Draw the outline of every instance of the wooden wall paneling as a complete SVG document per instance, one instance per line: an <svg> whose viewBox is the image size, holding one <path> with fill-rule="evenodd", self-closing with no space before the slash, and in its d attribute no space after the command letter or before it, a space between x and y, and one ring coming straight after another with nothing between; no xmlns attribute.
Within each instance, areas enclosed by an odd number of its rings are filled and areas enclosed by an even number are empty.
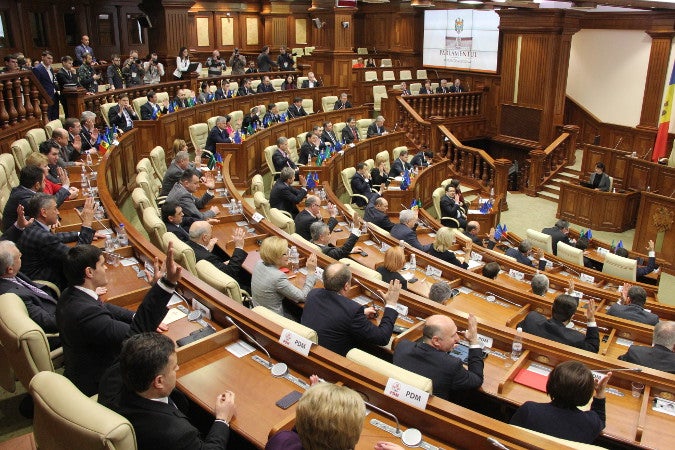
<svg viewBox="0 0 675 450"><path fill-rule="evenodd" d="M675 35L673 19L670 19L668 26L665 23L662 30L650 30L646 33L651 37L652 42L648 67L644 90L643 100L639 124L636 126L654 130L657 126L662 108L663 87L667 84L669 74L669 70L673 70L668 66L672 44L672 40Z"/></svg>
<svg viewBox="0 0 675 450"><path fill-rule="evenodd" d="M634 164L629 164L626 173L626 178L624 182L624 188L637 190L639 191L646 190L647 186L651 186L650 179L650 169L649 164L633 163Z"/></svg>
<svg viewBox="0 0 675 450"><path fill-rule="evenodd" d="M209 52L219 47L216 40L216 25L215 20L214 13L210 12L198 12L196 13L189 13L190 21L191 35L190 39L191 45L190 47L203 52Z"/></svg>
<svg viewBox="0 0 675 450"><path fill-rule="evenodd" d="M665 196L652 193L643 192L637 216L637 221L632 250L637 251L643 251L648 244L648 240L654 240L657 245L658 256L666 260L675 261L675 226L673 226L673 211L675 211L675 199ZM658 222L670 225L668 230L661 229L657 226Z"/></svg>
<svg viewBox="0 0 675 450"><path fill-rule="evenodd" d="M548 90L547 85L549 81L542 74L548 72L551 64L551 58L550 54L554 51L553 46L552 38L542 35L528 35L522 35L522 43L520 55L520 70L517 75L518 79L517 105L538 108L543 107L545 98Z"/></svg>
<svg viewBox="0 0 675 450"><path fill-rule="evenodd" d="M241 14L239 22L239 37L242 50L260 52L261 49L266 43L264 36L263 21L257 14ZM257 28L252 29L253 25ZM249 34L251 38L248 38Z"/></svg>

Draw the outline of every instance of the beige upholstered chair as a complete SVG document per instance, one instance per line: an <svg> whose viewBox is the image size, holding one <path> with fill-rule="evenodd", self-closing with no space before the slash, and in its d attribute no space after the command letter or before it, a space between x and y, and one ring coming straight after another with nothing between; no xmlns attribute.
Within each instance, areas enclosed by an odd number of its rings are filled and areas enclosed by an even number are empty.
<svg viewBox="0 0 675 450"><path fill-rule="evenodd" d="M8 153L0 154L0 167L1 167L5 177L6 177L12 187L15 187L19 185L19 179L17 174L15 161L13 156Z"/></svg>
<svg viewBox="0 0 675 450"><path fill-rule="evenodd" d="M292 53L294 53L299 57L303 56L305 54L304 52L304 48L302 47L298 47L296 48L292 48Z"/></svg>
<svg viewBox="0 0 675 450"><path fill-rule="evenodd" d="M608 187L608 192L612 192L614 185L614 178L612 176L608 176L610 181L609 188Z"/></svg>
<svg viewBox="0 0 675 450"><path fill-rule="evenodd" d="M378 85L373 87L373 94L374 104L373 108L375 113L379 113L382 109L382 98L389 98L386 90L386 86L382 85Z"/></svg>
<svg viewBox="0 0 675 450"><path fill-rule="evenodd" d="M139 218L143 217L143 211L147 208L154 208L157 212L157 207L155 203L151 202L144 190L140 187L138 187L133 190L131 195L134 206L136 210L137 215Z"/></svg>
<svg viewBox="0 0 675 450"><path fill-rule="evenodd" d="M358 131L360 140L361 139L366 139L367 137L367 130L369 126L373 123L372 119L365 118L367 119L358 119L356 122L357 131Z"/></svg>
<svg viewBox="0 0 675 450"><path fill-rule="evenodd" d="M313 99L309 98L304 98L302 101L302 106L305 111L309 114L313 114L314 110Z"/></svg>
<svg viewBox="0 0 675 450"><path fill-rule="evenodd" d="M117 103L105 103L100 106L100 113L107 126L110 127L109 116L108 118L109 111L112 107L117 105Z"/></svg>
<svg viewBox="0 0 675 450"><path fill-rule="evenodd" d="M282 327L283 329L287 329L302 336L316 344L318 344L318 337L317 332L310 328L276 313L262 306L257 306L252 309L252 311L260 315Z"/></svg>
<svg viewBox="0 0 675 450"><path fill-rule="evenodd" d="M304 46L304 51L305 55L311 55L315 48L314 46L306 46L305 48Z"/></svg>
<svg viewBox="0 0 675 450"><path fill-rule="evenodd" d="M574 247L564 243L565 242L558 242L557 247L557 257L565 261L576 265L582 267L584 266L583 254L583 250Z"/></svg>
<svg viewBox="0 0 675 450"><path fill-rule="evenodd" d="M432 380L428 378L394 365L361 350L356 348L351 350L347 353L346 358L364 366L389 378L393 378L397 380L422 390L430 394L434 393L433 392Z"/></svg>
<svg viewBox="0 0 675 450"><path fill-rule="evenodd" d="M631 281L636 281L636 277L637 261L633 259L623 257L610 253L605 256L602 272L608 275Z"/></svg>
<svg viewBox="0 0 675 450"><path fill-rule="evenodd" d="M376 81L378 80L377 73L376 71L366 71L364 75L365 79L365 81Z"/></svg>
<svg viewBox="0 0 675 450"><path fill-rule="evenodd" d="M213 128L216 124L217 118L220 116L213 116L209 118L208 117L206 124L207 122L207 128L209 131L213 129Z"/></svg>
<svg viewBox="0 0 675 450"><path fill-rule="evenodd" d="M388 151L384 150L376 154L375 160L385 159L385 165L387 172L390 170L390 155Z"/></svg>
<svg viewBox="0 0 675 450"><path fill-rule="evenodd" d="M383 71L383 75L382 77L383 81L395 81L396 79L395 72L392 70L385 70Z"/></svg>
<svg viewBox="0 0 675 450"><path fill-rule="evenodd" d="M30 144L31 148L34 152L39 152L39 145L47 139L46 132L41 128L35 128L30 130L26 134L26 138Z"/></svg>
<svg viewBox="0 0 675 450"><path fill-rule="evenodd" d="M392 160L397 160L400 155L401 151L405 150L409 150L407 146L397 146L399 147L395 147L392 151Z"/></svg>
<svg viewBox="0 0 675 450"><path fill-rule="evenodd" d="M8 179L4 175L0 169L0 221L2 218L6 203L10 195L13 188L10 184Z"/></svg>
<svg viewBox="0 0 675 450"><path fill-rule="evenodd" d="M357 272L371 280L375 280L382 281L382 275L375 270L371 269L356 262L348 258L343 258L338 261L350 267L353 272Z"/></svg>
<svg viewBox="0 0 675 450"><path fill-rule="evenodd" d="M428 78L427 71L426 69L417 69L416 72L416 78L419 79L426 79Z"/></svg>
<svg viewBox="0 0 675 450"><path fill-rule="evenodd" d="M137 164L136 167L136 172L138 173L143 172L147 173L149 177L156 177L156 174L153 166L149 158L141 158Z"/></svg>
<svg viewBox="0 0 675 450"><path fill-rule="evenodd" d="M188 126L190 138L195 149L200 148L202 150L205 146L209 131L207 123L199 123Z"/></svg>
<svg viewBox="0 0 675 450"><path fill-rule="evenodd" d="M297 164L299 159L298 146L297 139L294 137L288 138L289 157L293 162Z"/></svg>
<svg viewBox="0 0 675 450"><path fill-rule="evenodd" d="M148 168L153 172L148 172L144 170L138 171L136 179L138 185L140 185L146 192L146 193L151 200L157 200L159 192L161 188L161 180L154 176L154 170L148 160L145 158L148 162L146 168Z"/></svg>
<svg viewBox="0 0 675 450"><path fill-rule="evenodd" d="M440 221L446 226L453 228L460 228L460 223L456 218L448 217L443 217L441 213L440 202L443 195L445 195L445 189L441 187L434 189L432 195L432 199L435 212L438 219Z"/></svg>
<svg viewBox="0 0 675 450"><path fill-rule="evenodd" d="M346 123L344 122L333 123L333 130L336 136L341 141L342 131L346 125Z"/></svg>
<svg viewBox="0 0 675 450"><path fill-rule="evenodd" d="M326 96L322 97L321 101L322 107L323 112L328 112L333 111L335 103L338 99L338 96L332 95L330 96Z"/></svg>
<svg viewBox="0 0 675 450"><path fill-rule="evenodd" d="M201 260L196 263L196 267L197 275L200 279L227 296L240 303L243 303L244 297L237 281L236 280L220 270L207 260Z"/></svg>
<svg viewBox="0 0 675 450"><path fill-rule="evenodd" d="M280 102L276 102L276 104L278 111L280 115L286 113L288 109L289 105L289 102L287 101L284 101Z"/></svg>
<svg viewBox="0 0 675 450"><path fill-rule="evenodd" d="M362 55L367 55L368 53L368 49L363 47L359 47L358 49L357 47L357 54Z"/></svg>
<svg viewBox="0 0 675 450"><path fill-rule="evenodd" d="M549 254L553 253L552 248L552 236L530 229L526 229L526 236L530 241L534 247L542 249Z"/></svg>
<svg viewBox="0 0 675 450"><path fill-rule="evenodd" d="M274 145L269 145L264 150L265 160L268 166L268 168L272 176L272 184L274 183L274 179L280 172L275 170L275 169L272 157L278 146Z"/></svg>
<svg viewBox="0 0 675 450"><path fill-rule="evenodd" d="M165 100L170 101L171 101L169 94L167 91L163 91L165 92L156 92L157 99L157 103L159 104L163 104Z"/></svg>
<svg viewBox="0 0 675 450"><path fill-rule="evenodd" d="M257 192L262 192L264 195L264 186L263 177L259 174L255 174L251 181L251 194L253 195Z"/></svg>
<svg viewBox="0 0 675 450"><path fill-rule="evenodd" d="M392 59L388 58L383 58L381 61L380 67L391 67L393 66L392 61Z"/></svg>
<svg viewBox="0 0 675 450"><path fill-rule="evenodd" d="M16 167L20 171L26 164L26 160L30 154L34 151L31 146L27 139L20 139L15 141L11 144L11 148L12 154L14 158Z"/></svg>
<svg viewBox="0 0 675 450"><path fill-rule="evenodd" d="M295 233L295 223L288 213L288 212L275 208L270 208L269 219L273 224L289 234Z"/></svg>
<svg viewBox="0 0 675 450"><path fill-rule="evenodd" d="M158 214L156 209L150 206L144 209L141 217L143 225L149 236L151 242L159 249L166 252L166 248L162 239L162 236L167 232L166 225Z"/></svg>
<svg viewBox="0 0 675 450"><path fill-rule="evenodd" d="M350 198L350 202L352 203L352 207L354 207L353 198L355 197L359 197L365 200L367 204L369 199L365 196L361 194L354 194L351 185L351 181L357 170L353 167L347 167L341 171L341 179L346 191ZM363 207L356 207L360 209L363 209Z"/></svg>
<svg viewBox="0 0 675 450"><path fill-rule="evenodd" d="M563 439L521 427L513 425L510 425L523 430L525 430L529 433L539 436L544 439L555 442L561 445L561 447L568 447L573 448L577 450L603 450L606 448L599 446Z"/></svg>
<svg viewBox="0 0 675 450"><path fill-rule="evenodd" d="M303 243L304 244L312 248L317 252L320 254L321 252L321 248L317 245L307 240L303 237L296 233L294 233L290 236L297 242Z"/></svg>
<svg viewBox="0 0 675 450"><path fill-rule="evenodd" d="M243 121L244 114L242 110L234 110L236 111L231 111L229 114L231 118L231 122L232 127L236 129L236 124L241 120Z"/></svg>
<svg viewBox="0 0 675 450"><path fill-rule="evenodd" d="M33 422L35 441L40 450L69 450L73 449L106 450L137 450L134 428L128 420L83 394L71 381L59 374L51 372L39 372L30 383L30 393L34 401L35 411Z"/></svg>
<svg viewBox="0 0 675 450"><path fill-rule="evenodd" d="M301 87L303 82L306 81L308 81L308 77L306 76L301 76L297 77L296 83L299 89Z"/></svg>
<svg viewBox="0 0 675 450"><path fill-rule="evenodd" d="M21 298L14 294L9 293L0 295L0 339L6 356L16 376L27 390L31 380L39 371L54 371L54 359L61 358L63 351L62 347L50 353L48 340L42 328L31 319Z"/></svg>
<svg viewBox="0 0 675 450"><path fill-rule="evenodd" d="M365 160L364 163L366 165L366 169L369 174L372 169L373 169L374 165L374 159L372 158Z"/></svg>
<svg viewBox="0 0 675 450"><path fill-rule="evenodd" d="M370 222L369 224L368 222L368 227L375 231L378 235L386 236L390 236L389 230L388 232L374 223Z"/></svg>
<svg viewBox="0 0 675 450"><path fill-rule="evenodd" d="M401 70L399 74L399 79L402 80L410 80L412 79L412 75L411 70Z"/></svg>
<svg viewBox="0 0 675 450"><path fill-rule="evenodd" d="M45 131L47 138L51 138L53 131L58 128L63 128L63 123L58 119L48 122L45 126Z"/></svg>
<svg viewBox="0 0 675 450"><path fill-rule="evenodd" d="M162 146L155 146L151 151L149 157L156 174L159 179L162 180L167 170L166 157L165 152Z"/></svg>
<svg viewBox="0 0 675 450"><path fill-rule="evenodd" d="M175 233L167 232L161 237L164 243L164 247L168 249L168 245L171 241L173 245L174 260L194 275L197 275L196 266L196 258L194 252L194 250L185 243L176 237Z"/></svg>
<svg viewBox="0 0 675 450"><path fill-rule="evenodd" d="M423 85L419 82L413 82L415 83L410 83L409 88L411 95L419 95L419 92L422 86Z"/></svg>
<svg viewBox="0 0 675 450"><path fill-rule="evenodd" d="M251 82L251 89L255 92L257 92L258 85L262 82L261 81L260 79L253 79Z"/></svg>
<svg viewBox="0 0 675 450"><path fill-rule="evenodd" d="M269 201L264 195L263 191L258 191L253 194L254 203L254 207L258 213L262 214L264 217L269 219L270 211Z"/></svg>
<svg viewBox="0 0 675 450"><path fill-rule="evenodd" d="M281 89L282 83L283 85L284 79L282 78L273 78L275 79L271 79L271 83L274 88L275 91L280 91Z"/></svg>
<svg viewBox="0 0 675 450"><path fill-rule="evenodd" d="M235 93L237 92L239 87L239 83L235 81L231 81L230 84L230 90L231 90Z"/></svg>
<svg viewBox="0 0 675 450"><path fill-rule="evenodd" d="M148 102L147 97L148 96L141 96L143 97L134 98L132 101L132 107L140 119L141 116L141 107Z"/></svg>

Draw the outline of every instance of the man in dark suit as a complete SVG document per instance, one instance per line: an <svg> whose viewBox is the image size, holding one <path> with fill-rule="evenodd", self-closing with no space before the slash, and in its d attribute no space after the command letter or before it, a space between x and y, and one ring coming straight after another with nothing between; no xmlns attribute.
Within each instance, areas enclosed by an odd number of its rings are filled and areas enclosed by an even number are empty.
<svg viewBox="0 0 675 450"><path fill-rule="evenodd" d="M517 248L512 247L506 250L505 254L511 257L516 259L516 261L529 267L533 267L532 260L528 256L532 250L532 243L527 239L522 240ZM544 253L542 249L538 250L536 257L538 260L542 258Z"/></svg>
<svg viewBox="0 0 675 450"><path fill-rule="evenodd" d="M274 87L271 83L269 76L264 76L261 82L258 86L257 89L257 93L270 93L275 91Z"/></svg>
<svg viewBox="0 0 675 450"><path fill-rule="evenodd" d="M57 79L55 74L51 67L53 60L53 54L48 50L42 51L42 61L38 66L32 69L33 73L41 84L49 97L53 100L53 104L49 106L47 111L49 120L55 120L59 118L59 95Z"/></svg>
<svg viewBox="0 0 675 450"><path fill-rule="evenodd" d="M243 80L242 85L238 88L237 92L237 96L241 96L252 95L255 93L251 87L251 79L247 78Z"/></svg>
<svg viewBox="0 0 675 450"><path fill-rule="evenodd" d="M356 121L353 117L347 118L346 126L342 130L341 135L342 141L346 144L350 144L358 142L360 139L356 125Z"/></svg>
<svg viewBox="0 0 675 450"><path fill-rule="evenodd" d="M279 137L277 140L277 148L272 156L273 163L275 171L280 172L283 168L287 167L292 169L296 174L299 170L295 164L290 157L288 139L285 137Z"/></svg>
<svg viewBox="0 0 675 450"><path fill-rule="evenodd" d="M459 225L459 228L465 228L467 224L466 213L460 200L459 194L457 194L455 189L450 183L446 187L445 195L442 196L440 200L441 217L449 217L457 220L457 222L447 219L440 220L444 226L455 228Z"/></svg>
<svg viewBox="0 0 675 450"><path fill-rule="evenodd" d="M652 272L658 267L656 263L655 256L655 250L654 243L651 239L646 248L648 252L648 261L646 266L638 266L636 270L636 277L640 282L640 279L648 275ZM629 254L627 250L623 247L616 249L616 255L626 258L629 258Z"/></svg>
<svg viewBox="0 0 675 450"><path fill-rule="evenodd" d="M131 422L139 449L159 448L168 450L189 449L226 449L229 438L229 423L235 413L235 394L229 390L219 394L215 401L214 411L215 419L206 437L202 440L198 429L191 424L186 414L189 406L186 397L175 388L178 365L174 341L163 335L152 332L137 334L126 340L122 346L119 363L114 365L106 374L101 384L101 393L99 400Z"/></svg>
<svg viewBox="0 0 675 450"><path fill-rule="evenodd" d="M300 97L295 97L292 104L288 107L287 111L287 115L291 118L302 117L308 115L302 106L303 99Z"/></svg>
<svg viewBox="0 0 675 450"><path fill-rule="evenodd" d="M51 227L57 223L59 214L55 198L45 194L36 194L29 202L26 212L29 216L34 218L34 222L24 230L18 242L18 246L23 255L23 271L29 278L54 282L61 289L66 288L66 281L62 271L69 248L65 243L74 242L81 244L90 244L95 237L104 236L94 232L92 225L94 214L94 200L91 196L86 199L81 215L82 225L79 232L68 232L50 233Z"/></svg>
<svg viewBox="0 0 675 450"><path fill-rule="evenodd" d="M183 171L190 167L189 153L185 150L181 150L176 155L168 167L163 179L161 189L159 195L162 196L167 196L177 181L180 181Z"/></svg>
<svg viewBox="0 0 675 450"><path fill-rule="evenodd" d="M305 200L305 208L297 214L294 220L296 233L309 241L311 240L310 226L314 223L319 221L323 222L321 211L321 200L318 196L312 195L308 195ZM329 203L328 210L330 214L330 218L327 226L331 232L338 222L336 218L338 212L336 206Z"/></svg>
<svg viewBox="0 0 675 450"><path fill-rule="evenodd" d="M315 74L312 72L308 72L307 77L308 75L308 80L303 80L301 87L303 89L320 87L321 85L320 81L316 79Z"/></svg>
<svg viewBox="0 0 675 450"><path fill-rule="evenodd" d="M398 240L402 240L411 246L427 253L431 247L431 244L423 245L419 242L415 231L417 227L417 216L415 212L406 208L399 213L399 223L393 226L390 232L391 236Z"/></svg>
<svg viewBox="0 0 675 450"><path fill-rule="evenodd" d="M304 175L299 176L301 188L296 188L291 185L295 178L295 171L288 166L282 169L279 177L272 188L269 201L270 207L289 212L294 219L297 216L299 211L296 205L307 195L306 182Z"/></svg>
<svg viewBox="0 0 675 450"><path fill-rule="evenodd" d="M526 332L557 342L585 350L597 353L599 349L599 336L598 329L595 319L595 300L590 299L586 310L587 328L585 335L578 331L567 327L578 306L578 298L562 293L555 298L552 308L552 318L547 320L545 316L537 312L530 312L523 321L516 326Z"/></svg>
<svg viewBox="0 0 675 450"><path fill-rule="evenodd" d="M326 255L336 260L348 257L352 253L358 253L362 251L362 247L355 246L361 234L360 228L363 222L358 215L354 215L354 220L353 227L348 238L342 246L338 247L330 243L331 237L331 231L327 225L320 221L313 223L310 228L311 242L320 247L321 251Z"/></svg>
<svg viewBox="0 0 675 450"><path fill-rule="evenodd" d="M420 95L429 94L433 94L434 92L432 86L431 88L431 84L430 80L426 80L426 81L422 87L420 88L419 93Z"/></svg>
<svg viewBox="0 0 675 450"><path fill-rule="evenodd" d="M457 93L466 92L467 90L463 85L462 87L461 82L459 79L455 79L454 83L450 88L450 92L453 93Z"/></svg>
<svg viewBox="0 0 675 450"><path fill-rule="evenodd" d="M368 320L376 315L376 310L372 307L366 308L351 300L346 295L350 287L351 273L346 265L339 263L329 265L324 271L323 276L324 288L313 289L307 296L301 320L302 324L311 328L318 333L318 344L343 356L353 348L366 344L383 346L389 342L398 313L396 309L400 290L400 282L396 280L392 281L386 294L381 292L382 296L385 300L384 314L378 327Z"/></svg>
<svg viewBox="0 0 675 450"><path fill-rule="evenodd" d="M436 89L436 93L443 93L441 94L449 93L451 92L451 88L448 84L446 79L442 79L439 86Z"/></svg>
<svg viewBox="0 0 675 450"><path fill-rule="evenodd" d="M188 98L188 94L190 93L190 89L179 89L177 93L177 95L174 99L174 104L176 108L185 108L190 106Z"/></svg>
<svg viewBox="0 0 675 450"><path fill-rule="evenodd" d="M271 125L280 121L280 117L277 105L275 103L271 103L267 105L267 110L263 118L262 123L265 128L269 127Z"/></svg>
<svg viewBox="0 0 675 450"><path fill-rule="evenodd" d="M405 369L431 379L433 386L433 395L455 402L461 400L465 391L477 389L483 384L483 370L484 366L480 341L478 340L477 321L474 315L470 313L468 321L468 330L464 332L464 336L469 342L468 370L464 369L462 361L450 353L460 340L457 327L451 318L441 315L433 315L427 318L424 326L422 342L414 342L404 339L399 342L394 353L393 360L394 364Z"/></svg>
<svg viewBox="0 0 675 450"><path fill-rule="evenodd" d="M568 245L574 246L574 242L569 238L569 223L565 220L559 219L553 227L547 228L542 229L542 233L552 236L552 246L553 254L557 256L557 246L558 242L562 242Z"/></svg>
<svg viewBox="0 0 675 450"><path fill-rule="evenodd" d="M194 194L198 189L200 184L199 172L195 169L189 168L184 170L179 182L175 184L167 196L166 201L172 201L181 206L186 218L192 218L200 220L215 220L215 224L218 220L213 218L219 214L220 210L217 206L213 206L208 210L203 212L199 210L204 208L215 195L213 178L203 182L207 189L201 197L197 198Z"/></svg>
<svg viewBox="0 0 675 450"><path fill-rule="evenodd" d="M133 128L133 121L140 119L130 104L129 98L127 94L121 94L118 98L118 104L110 108L108 112L108 116L111 128L116 125L118 130L125 132Z"/></svg>
<svg viewBox="0 0 675 450"><path fill-rule="evenodd" d="M12 241L5 240L0 242L0 294L13 293L20 297L25 304L29 317L39 325L45 333L58 333L55 315L57 302L53 292L48 287L33 282L21 272L21 252ZM53 349L55 346L50 341L50 345Z"/></svg>
<svg viewBox="0 0 675 450"><path fill-rule="evenodd" d="M479 237L480 231L480 226L479 222L475 221L470 221L466 224L466 228L463 234L471 239L474 244L479 246L484 247L483 239ZM488 249L493 249L496 244L494 237L495 229L491 228L488 235L489 240L487 246Z"/></svg>
<svg viewBox="0 0 675 450"><path fill-rule="evenodd" d="M325 144L329 144L334 148L339 141L333 129L333 123L329 121L323 123L323 131L321 135L321 141Z"/></svg>
<svg viewBox="0 0 675 450"><path fill-rule="evenodd" d="M410 163L413 167L428 167L430 164L434 156L433 152L427 151L418 152L411 160Z"/></svg>
<svg viewBox="0 0 675 450"><path fill-rule="evenodd" d="M298 159L298 163L306 165L310 162L312 157L317 157L321 151L320 147L321 139L315 134L310 132L306 134L306 139L300 148Z"/></svg>
<svg viewBox="0 0 675 450"><path fill-rule="evenodd" d="M369 126L367 130L367 139L376 136L380 136L388 134L388 131L384 128L384 124L385 120L383 116L379 115Z"/></svg>
<svg viewBox="0 0 675 450"><path fill-rule="evenodd" d="M17 219L17 207L20 205L27 206L31 198L37 193L43 191L44 177L44 172L40 167L34 166L25 166L21 171L19 175L19 185L12 190L7 201L3 212L2 231L5 232L8 228L14 224ZM70 194L68 193L64 198L62 195L60 199L62 203Z"/></svg>
<svg viewBox="0 0 675 450"><path fill-rule="evenodd" d="M243 250L245 233L244 229L240 228L236 228L232 236L235 249L231 256L226 253L221 247L217 245L218 239L213 236L213 226L209 223L205 221L195 221L190 227L189 235L190 239L186 243L194 250L196 261L206 260L212 264L219 270L236 280L239 284L241 289L250 291L251 279L251 275L241 268L247 256L247 252Z"/></svg>
<svg viewBox="0 0 675 450"><path fill-rule="evenodd" d="M387 231L391 231L395 224L390 220L387 213L388 209L388 201L378 193L374 193L365 209L364 216L364 221L370 223L374 224Z"/></svg>
<svg viewBox="0 0 675 450"><path fill-rule="evenodd" d="M370 179L370 173L365 163L363 162L359 162L356 167L356 171L350 182L353 195L357 194L361 195L352 197L353 202L359 207L363 207L367 205L371 197L375 194L372 190L372 187ZM365 199L359 196L367 197Z"/></svg>
<svg viewBox="0 0 675 450"><path fill-rule="evenodd" d="M181 268L173 261L173 246L169 244L166 261L166 274L162 276L159 262L155 262L153 286L142 301L135 314L130 310L99 300L96 290L108 283L106 273L107 267L101 249L90 245L80 245L69 250L64 266L69 286L62 294L57 306L56 317L64 350L65 370L64 375L72 381L85 395L90 396L98 392L100 379L105 370L112 365L120 350L124 340L132 335L143 332L156 330L167 313L166 306L181 276Z"/></svg>
<svg viewBox="0 0 675 450"><path fill-rule="evenodd" d="M259 115L259 109L256 105L250 110L250 114L243 118L241 130L245 133L249 133L250 131L254 131L261 128L261 121Z"/></svg>
<svg viewBox="0 0 675 450"><path fill-rule="evenodd" d="M182 212L182 207L173 201L165 201L161 207L161 214L162 220L165 225L168 232L172 232L179 239L184 242L188 242L190 238L188 230L190 226L194 223L194 219L185 220L183 210ZM186 221L185 225L182 224Z"/></svg>
<svg viewBox="0 0 675 450"><path fill-rule="evenodd" d="M644 307L646 302L647 294L646 290L639 286L632 286L628 283L624 283L621 293L622 301L612 304L607 312L607 314L625 319L634 321L650 325L656 325L659 321L659 316L648 311Z"/></svg>
<svg viewBox="0 0 675 450"><path fill-rule="evenodd" d="M224 116L219 116L216 120L216 124L210 131L207 138L204 148L211 153L215 153L217 143L231 143L232 141L226 129L227 123L227 118Z"/></svg>
<svg viewBox="0 0 675 450"><path fill-rule="evenodd" d="M334 106L334 110L340 110L350 108L352 108L352 104L350 103L348 99L348 95L346 93L342 93L339 99L335 102Z"/></svg>
<svg viewBox="0 0 675 450"><path fill-rule="evenodd" d="M84 164L83 162L79 161L82 144L81 137L77 135L77 139L70 140L71 133L63 128L58 128L53 131L51 141L55 142L59 147L58 164L61 167L80 166ZM76 128L82 130L79 125L79 121L77 121L78 126ZM70 122L74 120L70 118L65 121Z"/></svg>
<svg viewBox="0 0 675 450"><path fill-rule="evenodd" d="M61 58L62 67L56 72L56 78L60 93L63 93L64 88L67 86L75 88L78 84L77 72L73 65L73 58L69 56L65 56ZM64 115L68 118L69 114L67 107L65 95L60 95L60 102L64 109Z"/></svg>
<svg viewBox="0 0 675 450"><path fill-rule="evenodd" d="M402 176L406 170L411 170L412 168L411 164L408 162L409 154L407 150L403 150L399 153L399 157L392 162L389 173L389 177L392 178Z"/></svg>
<svg viewBox="0 0 675 450"><path fill-rule="evenodd" d="M649 347L636 345L631 345L627 353L619 357L619 359L654 369L664 371L675 375L675 322L671 321L661 321L654 327L653 346Z"/></svg>
<svg viewBox="0 0 675 450"><path fill-rule="evenodd" d="M147 94L147 102L141 106L140 110L141 112L141 120L154 120L158 118L158 116L168 113L168 99L165 99L163 105L159 105L157 102L157 96L155 92L151 90Z"/></svg>

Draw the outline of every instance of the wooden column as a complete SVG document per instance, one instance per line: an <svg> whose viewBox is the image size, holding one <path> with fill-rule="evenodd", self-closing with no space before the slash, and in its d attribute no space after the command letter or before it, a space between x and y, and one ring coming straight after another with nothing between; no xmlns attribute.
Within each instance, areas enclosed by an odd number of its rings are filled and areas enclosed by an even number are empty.
<svg viewBox="0 0 675 450"><path fill-rule="evenodd" d="M662 107L664 85L669 81L667 78L670 74L671 69L668 65L672 43L673 36L675 36L675 32L673 28L672 20L670 20L670 30L661 30L647 31L647 34L652 38L652 42L647 75L645 85L640 121L636 128L639 128L656 131Z"/></svg>
<svg viewBox="0 0 675 450"><path fill-rule="evenodd" d="M175 70L176 66L175 60L181 47L188 47L190 28L188 14L188 10L195 4L195 0L142 0L138 7L150 17L154 28L148 29L149 50L155 52L166 61L165 70L168 75Z"/></svg>
<svg viewBox="0 0 675 450"><path fill-rule="evenodd" d="M509 159L500 158L495 161L495 170L493 187L497 198L501 196L501 203L499 206L499 211L504 211L508 210L507 193L508 195L508 173L512 163Z"/></svg>
<svg viewBox="0 0 675 450"><path fill-rule="evenodd" d="M530 162L528 178L529 182L528 186L525 189L525 193L529 196L537 196L537 188L542 179L543 163L546 156L545 152L540 148L538 148L529 152Z"/></svg>

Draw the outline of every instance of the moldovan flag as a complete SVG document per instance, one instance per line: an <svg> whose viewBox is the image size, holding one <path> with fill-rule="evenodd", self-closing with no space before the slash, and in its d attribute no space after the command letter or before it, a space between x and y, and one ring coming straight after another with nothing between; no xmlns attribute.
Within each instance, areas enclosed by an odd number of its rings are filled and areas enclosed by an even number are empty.
<svg viewBox="0 0 675 450"><path fill-rule="evenodd" d="M652 157L652 162L658 162L659 159L666 157L666 147L671 116L672 104L675 91L675 62L672 70L668 88L668 89L664 98L663 108L661 114L656 140Z"/></svg>

